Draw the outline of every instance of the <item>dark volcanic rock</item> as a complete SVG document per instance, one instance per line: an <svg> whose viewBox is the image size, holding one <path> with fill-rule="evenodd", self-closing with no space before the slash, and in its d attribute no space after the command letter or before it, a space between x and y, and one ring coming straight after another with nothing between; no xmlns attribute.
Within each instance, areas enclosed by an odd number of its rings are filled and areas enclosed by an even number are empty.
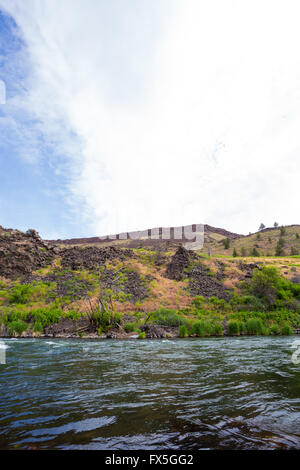
<svg viewBox="0 0 300 470"><path fill-rule="evenodd" d="M83 317L77 320L74 320L66 318L61 318L59 322L49 325L51 326L46 327L44 331L45 335L54 337L59 335L66 336L77 336L81 332L92 332L93 328L89 321L87 317Z"/></svg>
<svg viewBox="0 0 300 470"><path fill-rule="evenodd" d="M250 278L254 275L253 274L254 269L259 269L260 271L261 267L257 264L253 263L246 263L240 262L238 266L245 274L245 278Z"/></svg>
<svg viewBox="0 0 300 470"><path fill-rule="evenodd" d="M170 263L168 264L166 272L166 276L170 279L176 280L178 281L182 280L185 275L184 270L189 266L191 259L192 253L185 249L184 247L180 246L172 258Z"/></svg>
<svg viewBox="0 0 300 470"><path fill-rule="evenodd" d="M218 263L218 272L215 276L211 274L208 268L200 263L195 253L187 250L180 246L167 267L166 274L168 278L180 281L185 278L189 279L189 290L192 295L201 295L205 297L215 296L229 301L229 295L221 281L224 276L224 264L221 262Z"/></svg>
<svg viewBox="0 0 300 470"><path fill-rule="evenodd" d="M223 284L214 276L210 274L208 268L199 264L194 266L188 274L189 280L189 290L192 295L200 295L206 297L210 297L215 296L221 299L229 300L230 298L229 294L226 290Z"/></svg>
<svg viewBox="0 0 300 470"><path fill-rule="evenodd" d="M146 324L141 327L141 330L146 333L146 337L149 338L166 338L167 332L166 334L166 330L163 327L154 325L150 325Z"/></svg>
<svg viewBox="0 0 300 470"><path fill-rule="evenodd" d="M127 257L133 257L133 252L128 249L121 249L113 246L101 248L90 246L84 248L80 247L76 247L68 248L61 250L60 254L62 257L62 266L68 268L75 270L78 269L94 269L103 265L108 260L112 260L117 258L121 260L125 259Z"/></svg>
<svg viewBox="0 0 300 470"><path fill-rule="evenodd" d="M15 278L21 276L27 275L33 271L45 266L53 261L56 251L56 247L50 245L42 240L36 231L31 230L26 233L16 230L6 230L0 227L0 275L9 278Z"/></svg>
<svg viewBox="0 0 300 470"><path fill-rule="evenodd" d="M225 275L225 264L220 261L217 261L218 271L215 277L220 281L223 279L224 279Z"/></svg>

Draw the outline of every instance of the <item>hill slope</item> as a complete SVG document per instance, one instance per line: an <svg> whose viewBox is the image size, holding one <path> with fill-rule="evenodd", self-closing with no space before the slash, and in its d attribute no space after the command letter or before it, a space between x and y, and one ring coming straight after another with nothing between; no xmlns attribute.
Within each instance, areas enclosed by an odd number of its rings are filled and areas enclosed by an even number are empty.
<svg viewBox="0 0 300 470"><path fill-rule="evenodd" d="M40 335L104 337L123 337L140 334L150 337L173 336L188 334L202 336L231 334L231 327L238 334L250 333L254 323L259 334L286 331L300 327L300 266L299 257L233 257L229 255L234 246L238 250L247 245L248 249L259 243L260 251L271 238L273 248L280 235L286 248L296 241L297 226L286 227L284 234L278 230L266 230L257 235L244 237L219 229L209 228L203 251L188 251L176 240L168 242L156 240L156 244L131 248L121 240L116 240L112 247L97 243L51 243L43 241L35 231L25 233L0 227L0 335ZM231 248L225 249L221 241L229 238ZM208 245L211 252L215 249L215 256L205 255Z"/></svg>

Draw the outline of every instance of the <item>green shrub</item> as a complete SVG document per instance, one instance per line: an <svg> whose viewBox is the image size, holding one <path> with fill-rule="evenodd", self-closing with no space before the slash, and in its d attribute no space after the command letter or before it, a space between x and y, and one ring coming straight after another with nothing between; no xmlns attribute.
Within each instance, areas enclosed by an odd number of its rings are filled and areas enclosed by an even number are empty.
<svg viewBox="0 0 300 470"><path fill-rule="evenodd" d="M98 312L93 315L92 320L94 324L95 324L97 328L101 327L103 330L104 331L107 329L111 322L111 316L110 312L106 311L102 311L104 312Z"/></svg>
<svg viewBox="0 0 300 470"><path fill-rule="evenodd" d="M180 338L184 338L184 337L188 336L188 331L185 325L180 325L178 329L178 334Z"/></svg>
<svg viewBox="0 0 300 470"><path fill-rule="evenodd" d="M193 304L196 308L196 309L201 307L205 301L205 298L203 296L197 295L197 297L196 295L192 301L192 306Z"/></svg>
<svg viewBox="0 0 300 470"><path fill-rule="evenodd" d="M227 236L227 238L222 240L222 242L224 246L225 249L229 249L230 245L230 240Z"/></svg>
<svg viewBox="0 0 300 470"><path fill-rule="evenodd" d="M216 336L223 336L224 333L222 324L219 322L215 323L214 323L212 327L212 334Z"/></svg>
<svg viewBox="0 0 300 470"><path fill-rule="evenodd" d="M249 318L246 323L248 334L253 335L258 335L262 334L263 328L263 324L261 320L256 318Z"/></svg>
<svg viewBox="0 0 300 470"><path fill-rule="evenodd" d="M30 319L34 321L34 323L36 322L40 322L43 327L44 328L54 323L58 323L60 319L63 315L63 312L59 309L53 306L52 307L46 308L41 308L33 310L30 313Z"/></svg>
<svg viewBox="0 0 300 470"><path fill-rule="evenodd" d="M84 314L74 310L70 310L62 315L66 318L73 320L78 320L81 316L85 315Z"/></svg>
<svg viewBox="0 0 300 470"><path fill-rule="evenodd" d="M28 324L21 320L17 320L9 323L8 328L10 335L13 335L13 333L17 333L20 337L22 333L27 330Z"/></svg>
<svg viewBox="0 0 300 470"><path fill-rule="evenodd" d="M260 254L256 248L254 247L251 252L251 256L255 257L259 257L260 255Z"/></svg>
<svg viewBox="0 0 300 470"><path fill-rule="evenodd" d="M42 333L43 331L43 327L41 322L40 321L36 321L34 324L33 331L36 333Z"/></svg>
<svg viewBox="0 0 300 470"><path fill-rule="evenodd" d="M192 333L196 335L197 336L203 337L206 336L210 336L212 333L212 328L208 321L202 320L197 320L193 325L192 329Z"/></svg>
<svg viewBox="0 0 300 470"><path fill-rule="evenodd" d="M259 299L269 308L275 305L276 300L288 300L294 298L292 297L300 298L300 285L294 283L279 275L275 267L263 267L261 270L255 269L252 278L248 283L244 283L244 288L246 291Z"/></svg>
<svg viewBox="0 0 300 470"><path fill-rule="evenodd" d="M137 323L133 322L129 322L124 325L124 329L126 333L128 333L132 332L137 331L138 327Z"/></svg>
<svg viewBox="0 0 300 470"><path fill-rule="evenodd" d="M239 322L235 320L230 320L228 323L228 331L230 335L239 335L240 332L239 327Z"/></svg>
<svg viewBox="0 0 300 470"><path fill-rule="evenodd" d="M138 339L146 339L146 333L145 332L141 332L138 337Z"/></svg>
<svg viewBox="0 0 300 470"><path fill-rule="evenodd" d="M293 334L293 330L289 324L287 323L286 323L282 326L281 330L281 334L284 335L291 335Z"/></svg>
<svg viewBox="0 0 300 470"><path fill-rule="evenodd" d="M163 308L151 313L151 315L153 323L155 324L173 327L177 327L183 324L186 324L186 319L179 315L177 311L175 310L167 309Z"/></svg>
<svg viewBox="0 0 300 470"><path fill-rule="evenodd" d="M247 333L247 329L245 324L244 321L238 321L238 325L239 333L241 334L245 334Z"/></svg>
<svg viewBox="0 0 300 470"><path fill-rule="evenodd" d="M122 314L121 314L117 312L115 313L114 314L112 319L111 317L111 323L114 327L115 326L121 323L122 319Z"/></svg>
<svg viewBox="0 0 300 470"><path fill-rule="evenodd" d="M100 336L102 335L103 331L101 326L97 328L97 335Z"/></svg>
<svg viewBox="0 0 300 470"><path fill-rule="evenodd" d="M270 329L264 326L263 326L261 334L264 336L266 336L270 335Z"/></svg>
<svg viewBox="0 0 300 470"><path fill-rule="evenodd" d="M278 335L280 334L280 330L278 325L276 324L272 324L270 328L270 333L273 335Z"/></svg>
<svg viewBox="0 0 300 470"><path fill-rule="evenodd" d="M16 284L11 290L9 294L8 299L9 303L20 304L25 304L28 302L31 292L31 286L29 285L22 285Z"/></svg>

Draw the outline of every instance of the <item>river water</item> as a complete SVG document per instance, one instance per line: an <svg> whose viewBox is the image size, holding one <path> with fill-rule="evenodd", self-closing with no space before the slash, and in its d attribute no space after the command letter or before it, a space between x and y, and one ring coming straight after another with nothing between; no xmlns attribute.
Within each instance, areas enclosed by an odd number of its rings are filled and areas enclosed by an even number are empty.
<svg viewBox="0 0 300 470"><path fill-rule="evenodd" d="M2 350L6 346L6 364L0 365L0 449L43 449L227 449L300 449L300 366L291 361L293 337L243 337L237 338L183 339L169 340L112 340L12 339L2 340Z"/></svg>

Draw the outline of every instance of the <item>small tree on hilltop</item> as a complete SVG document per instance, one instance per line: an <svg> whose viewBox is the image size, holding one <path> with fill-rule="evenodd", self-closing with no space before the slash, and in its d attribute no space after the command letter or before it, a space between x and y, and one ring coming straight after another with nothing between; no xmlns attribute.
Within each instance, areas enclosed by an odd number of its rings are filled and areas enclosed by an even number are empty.
<svg viewBox="0 0 300 470"><path fill-rule="evenodd" d="M280 232L281 236L284 236L286 232L285 226L284 228L283 225L280 229Z"/></svg>
<svg viewBox="0 0 300 470"><path fill-rule="evenodd" d="M260 230L262 230L267 227L262 223L261 222L259 229Z"/></svg>
<svg viewBox="0 0 300 470"><path fill-rule="evenodd" d="M279 225L278 222L274 222L274 226L276 229Z"/></svg>

